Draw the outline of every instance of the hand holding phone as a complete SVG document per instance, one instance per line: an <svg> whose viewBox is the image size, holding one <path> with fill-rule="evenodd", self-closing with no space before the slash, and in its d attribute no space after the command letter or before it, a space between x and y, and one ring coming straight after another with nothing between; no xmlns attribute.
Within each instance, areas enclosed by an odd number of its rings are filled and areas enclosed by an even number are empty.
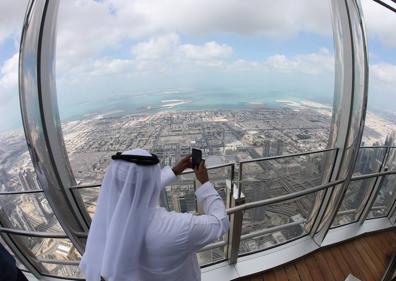
<svg viewBox="0 0 396 281"><path fill-rule="evenodd" d="M192 152L192 167L194 170L199 167L200 164L202 160L202 151L198 149L194 149L193 147Z"/></svg>
<svg viewBox="0 0 396 281"><path fill-rule="evenodd" d="M209 179L207 169L205 165L205 161L203 159L200 164L197 166L196 166L194 170L196 177L198 180L202 185L207 182L209 181Z"/></svg>
<svg viewBox="0 0 396 281"><path fill-rule="evenodd" d="M191 155L187 155L176 164L172 169L174 173L176 176L182 174L184 170L188 168L192 168L191 161Z"/></svg>

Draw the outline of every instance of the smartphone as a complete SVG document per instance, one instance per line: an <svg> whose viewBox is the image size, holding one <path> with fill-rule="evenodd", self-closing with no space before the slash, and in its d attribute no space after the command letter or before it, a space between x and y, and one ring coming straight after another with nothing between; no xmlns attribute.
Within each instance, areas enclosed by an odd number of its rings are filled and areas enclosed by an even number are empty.
<svg viewBox="0 0 396 281"><path fill-rule="evenodd" d="M195 167L198 167L202 160L202 152L201 150L192 148L192 168L195 169Z"/></svg>

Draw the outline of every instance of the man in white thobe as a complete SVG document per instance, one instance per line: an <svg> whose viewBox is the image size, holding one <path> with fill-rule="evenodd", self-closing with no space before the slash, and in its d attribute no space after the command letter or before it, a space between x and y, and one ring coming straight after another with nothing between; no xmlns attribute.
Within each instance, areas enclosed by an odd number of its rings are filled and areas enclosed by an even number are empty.
<svg viewBox="0 0 396 281"><path fill-rule="evenodd" d="M159 198L161 189L175 181L180 173L186 168L191 166L191 157L185 157L174 168L166 167L161 170L158 164L150 166L143 166L123 161L113 160L106 172L100 193L96 211L89 233L85 252L80 263L80 268L85 274L87 281L98 281L102 278L108 281L198 281L202 279L195 251L221 237L229 228L228 219L223 201L208 178L207 170L203 162L195 170L196 177L202 184L195 192L198 201L202 204L205 214L197 216L187 213L168 212L166 209L159 207ZM151 154L141 148L122 153L128 155L150 156Z"/></svg>

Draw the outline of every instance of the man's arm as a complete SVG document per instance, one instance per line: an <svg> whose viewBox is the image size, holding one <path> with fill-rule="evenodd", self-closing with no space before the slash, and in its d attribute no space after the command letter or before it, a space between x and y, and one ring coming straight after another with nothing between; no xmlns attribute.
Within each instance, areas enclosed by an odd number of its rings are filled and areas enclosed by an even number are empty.
<svg viewBox="0 0 396 281"><path fill-rule="evenodd" d="M161 172L161 188L163 188L170 184L176 180L178 175L179 175L187 168L191 168L191 155L187 155L182 159L172 168L168 166L164 167Z"/></svg>
<svg viewBox="0 0 396 281"><path fill-rule="evenodd" d="M196 251L206 245L221 237L225 233L229 230L229 222L225 207L222 199L214 187L212 183L208 181L201 186L196 192L197 201L202 203L205 215L193 216L190 223L189 236L189 243L191 250Z"/></svg>
<svg viewBox="0 0 396 281"><path fill-rule="evenodd" d="M202 247L219 238L229 229L229 222L223 200L215 189L213 185L209 180L206 167L203 160L197 169L194 170L197 178L203 185L195 192L198 202L202 203L205 215L196 216L192 216L189 228L189 245L191 250L195 251Z"/></svg>
<svg viewBox="0 0 396 281"><path fill-rule="evenodd" d="M174 182L177 178L177 177L173 171L169 166L165 166L161 171L161 189L162 189Z"/></svg>

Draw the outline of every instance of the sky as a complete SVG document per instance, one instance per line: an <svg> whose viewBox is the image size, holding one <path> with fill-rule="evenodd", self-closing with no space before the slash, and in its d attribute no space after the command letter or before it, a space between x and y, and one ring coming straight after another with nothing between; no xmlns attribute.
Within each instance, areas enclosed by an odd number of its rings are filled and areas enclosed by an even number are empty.
<svg viewBox="0 0 396 281"><path fill-rule="evenodd" d="M237 88L261 91L282 91L312 99L332 101L334 73L334 52L329 3L325 1L307 0L284 0L280 1L258 0L245 1L241 0L104 0L100 1L86 0L62 0L59 8L56 59L56 82L61 117L67 117L77 103L100 103L116 95L138 95L143 91L160 91L175 89L221 88L225 90ZM396 25L396 15L371 0L363 0L363 4L369 42L370 77L369 107L391 110L396 107L396 33L392 31ZM27 1L1 0L0 5L0 113L0 132L20 126L20 116L17 81L19 38Z"/></svg>

